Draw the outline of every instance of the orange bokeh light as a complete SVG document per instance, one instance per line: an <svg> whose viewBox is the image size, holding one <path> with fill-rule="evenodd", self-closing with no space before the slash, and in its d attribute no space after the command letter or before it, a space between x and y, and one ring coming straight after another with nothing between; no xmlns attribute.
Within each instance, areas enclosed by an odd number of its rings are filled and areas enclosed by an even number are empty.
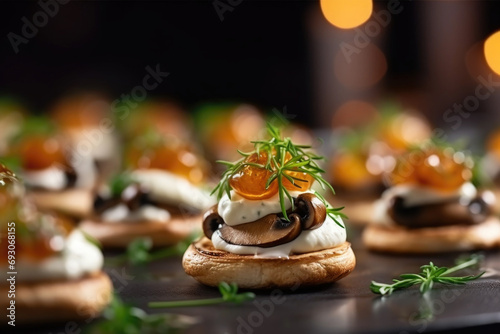
<svg viewBox="0 0 500 334"><path fill-rule="evenodd" d="M488 37L484 44L484 54L487 62L489 66L496 74L500 75L500 31L498 31Z"/></svg>
<svg viewBox="0 0 500 334"><path fill-rule="evenodd" d="M372 14L373 6L372 0L320 0L320 5L324 16L331 24L339 28L346 29L354 28L366 22Z"/></svg>

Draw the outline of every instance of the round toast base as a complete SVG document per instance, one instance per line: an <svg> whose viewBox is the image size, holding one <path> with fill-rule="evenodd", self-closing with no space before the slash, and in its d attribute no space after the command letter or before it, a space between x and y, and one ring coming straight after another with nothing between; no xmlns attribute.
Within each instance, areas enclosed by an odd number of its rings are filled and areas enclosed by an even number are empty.
<svg viewBox="0 0 500 334"><path fill-rule="evenodd" d="M387 226L371 225L365 228L362 237L364 245L369 249L375 251L392 253L413 254L439 253L496 248L500 247L500 221L495 217L490 217L485 222L475 225L466 226L460 225L414 229L409 229L397 226Z"/></svg>
<svg viewBox="0 0 500 334"><path fill-rule="evenodd" d="M185 253L183 259L183 265L185 272L203 284L210 286L217 286L220 282L237 283L240 288L257 289L266 289L275 287L282 288L291 288L320 285L334 282L348 275L354 269L356 261L349 242L345 242L339 246L323 250L303 254L291 255L286 258L265 258L252 255L239 255L216 249L208 238L204 237L198 241L192 243Z"/></svg>

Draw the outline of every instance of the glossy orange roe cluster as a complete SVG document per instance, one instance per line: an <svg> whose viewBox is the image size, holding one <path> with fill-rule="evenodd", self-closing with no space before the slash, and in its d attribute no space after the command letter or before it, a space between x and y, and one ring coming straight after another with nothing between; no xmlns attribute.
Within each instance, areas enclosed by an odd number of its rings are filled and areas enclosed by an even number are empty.
<svg viewBox="0 0 500 334"><path fill-rule="evenodd" d="M63 246L64 240L73 229L73 225L68 220L57 217L53 217L56 221L48 230L46 226L32 226L25 224L18 219L15 221L16 235L16 259L21 259L29 261L39 261L51 256L61 250L57 248ZM7 250L8 244L8 234L6 230L0 237L1 252L0 257L0 263L7 263L8 259L8 254Z"/></svg>
<svg viewBox="0 0 500 334"><path fill-rule="evenodd" d="M277 179L273 180L266 189L266 185L273 172L265 168L247 165L231 177L229 184L235 192L246 199L257 200L267 199L278 193L278 183ZM290 191L304 191L309 189L314 181L313 177L304 172L286 171L285 173L294 179L294 183L290 182L286 177L283 177L283 186ZM259 154L255 153L246 158L246 162L263 165L267 164L268 156L267 152L260 152ZM292 158L287 154L285 162Z"/></svg>
<svg viewBox="0 0 500 334"><path fill-rule="evenodd" d="M68 164L61 142L57 139L52 137L41 135L37 135L27 138L20 144L20 154L22 161L23 168L29 170L40 170L48 168L55 165L62 166L67 166Z"/></svg>
<svg viewBox="0 0 500 334"><path fill-rule="evenodd" d="M168 171L185 178L194 184L200 184L206 177L206 169L203 160L188 147L180 145L159 145L144 149L137 147L131 147L127 154L127 160L132 168L143 169L160 169Z"/></svg>
<svg viewBox="0 0 500 334"><path fill-rule="evenodd" d="M431 148L426 150L416 150L408 153L399 159L390 177L392 184L417 184L444 191L451 191L457 189L472 178L471 165L465 157L463 153L454 151L450 149Z"/></svg>

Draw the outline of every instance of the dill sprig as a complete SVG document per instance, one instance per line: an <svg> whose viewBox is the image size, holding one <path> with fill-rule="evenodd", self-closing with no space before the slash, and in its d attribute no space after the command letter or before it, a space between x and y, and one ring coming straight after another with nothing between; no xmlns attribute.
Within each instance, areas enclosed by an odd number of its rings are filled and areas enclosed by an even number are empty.
<svg viewBox="0 0 500 334"><path fill-rule="evenodd" d="M373 293L384 295L390 295L395 291L415 285L420 285L420 291L422 294L432 289L434 283L449 284L455 284L459 285L464 284L469 281L474 280L482 276L484 272L477 275L461 276L447 276L452 273L463 269L469 267L477 265L482 260L481 256L472 255L469 259L462 261L455 266L450 268L444 267L438 267L431 262L427 265L421 266L421 272L418 274L403 274L398 277L401 279L393 279L393 284L380 283L373 281L371 283L370 288Z"/></svg>
<svg viewBox="0 0 500 334"><path fill-rule="evenodd" d="M311 146L294 144L289 137L283 138L280 129L270 123L267 123L267 129L270 139L253 141L254 149L252 152L247 152L237 151L243 157L235 162L221 161L216 161L228 167L223 174L220 181L213 190L211 194L216 194L219 201L225 192L231 199L231 192L232 188L230 184L231 178L245 167L250 166L267 170L271 173L266 182L265 189L269 189L272 182L277 182L280 205L283 217L289 221L286 205L286 201L290 202L292 210L294 210L294 201L289 191L284 185L284 181L287 180L299 190L303 189L299 183L308 181L289 174L291 173L305 173L319 183L323 190L330 190L335 195L333 187L320 175L325 172L318 164L318 161L325 159L309 150ZM327 209L327 213L338 225L343 226L337 219L338 216L344 217L346 216L339 212L342 208L331 208L321 194L319 197L324 202ZM267 160L264 164L247 161L247 158L254 154L260 155L261 153L266 153Z"/></svg>

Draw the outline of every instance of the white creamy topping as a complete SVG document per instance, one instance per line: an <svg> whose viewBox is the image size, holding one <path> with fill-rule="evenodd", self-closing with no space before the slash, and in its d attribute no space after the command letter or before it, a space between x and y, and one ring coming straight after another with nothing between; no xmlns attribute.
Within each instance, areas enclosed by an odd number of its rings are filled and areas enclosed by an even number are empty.
<svg viewBox="0 0 500 334"><path fill-rule="evenodd" d="M61 190L65 188L67 184L67 180L65 172L61 169L53 166L42 170L36 170L24 171L22 175L23 180L27 185L37 187L43 188L49 190Z"/></svg>
<svg viewBox="0 0 500 334"><path fill-rule="evenodd" d="M346 229L337 225L328 215L326 220L319 228L312 230L303 230L297 238L290 242L278 246L266 248L251 246L245 246L229 244L220 238L220 232L216 231L212 236L212 242L215 248L235 254L250 254L268 258L287 257L291 254L296 254L312 252L334 247L340 245L346 241ZM340 217L338 217L339 222L343 223Z"/></svg>
<svg viewBox="0 0 500 334"><path fill-rule="evenodd" d="M192 184L187 180L167 171L156 169L147 169L133 171L131 176L143 185L150 193L151 198L158 201L166 203L178 204L180 205L184 204L189 207L201 210L207 209L216 202L214 198L204 191Z"/></svg>
<svg viewBox="0 0 500 334"><path fill-rule="evenodd" d="M74 186L77 188L84 188L89 189L93 187L98 176L97 167L92 159L85 159L78 156L76 159L71 161L73 167L77 176L76 182Z"/></svg>
<svg viewBox="0 0 500 334"><path fill-rule="evenodd" d="M218 212L227 225L233 226L254 221L272 213L279 213L281 210L279 199L279 195L277 194L268 199L260 200L249 200L239 195L232 190L230 199L227 194L223 195L218 204ZM296 197L302 192L291 191L290 193L292 197ZM285 201L287 210L292 206L288 199Z"/></svg>
<svg viewBox="0 0 500 334"><path fill-rule="evenodd" d="M167 210L150 205L145 205L138 208L138 209L131 212L125 204L120 204L104 211L101 215L101 219L105 222L109 223L128 222L132 223L137 222L144 221L167 222L170 220L171 216Z"/></svg>
<svg viewBox="0 0 500 334"><path fill-rule="evenodd" d="M77 279L91 273L99 271L102 267L103 263L103 256L100 250L86 239L80 230L74 230L65 240L61 240L64 244L62 251L39 262L24 261L21 259L16 260L16 281L35 281L65 279ZM4 282L7 277L6 274L9 270L5 267L0 267Z"/></svg>
<svg viewBox="0 0 500 334"><path fill-rule="evenodd" d="M477 190L473 184L469 182L463 184L457 191L445 192L426 187L413 185L397 185L388 189L383 193L381 198L375 203L374 214L374 222L385 225L394 224L387 213L389 207L392 199L397 196L404 197L406 206L413 206L440 203L453 199L458 199L468 201L474 199L477 194Z"/></svg>

